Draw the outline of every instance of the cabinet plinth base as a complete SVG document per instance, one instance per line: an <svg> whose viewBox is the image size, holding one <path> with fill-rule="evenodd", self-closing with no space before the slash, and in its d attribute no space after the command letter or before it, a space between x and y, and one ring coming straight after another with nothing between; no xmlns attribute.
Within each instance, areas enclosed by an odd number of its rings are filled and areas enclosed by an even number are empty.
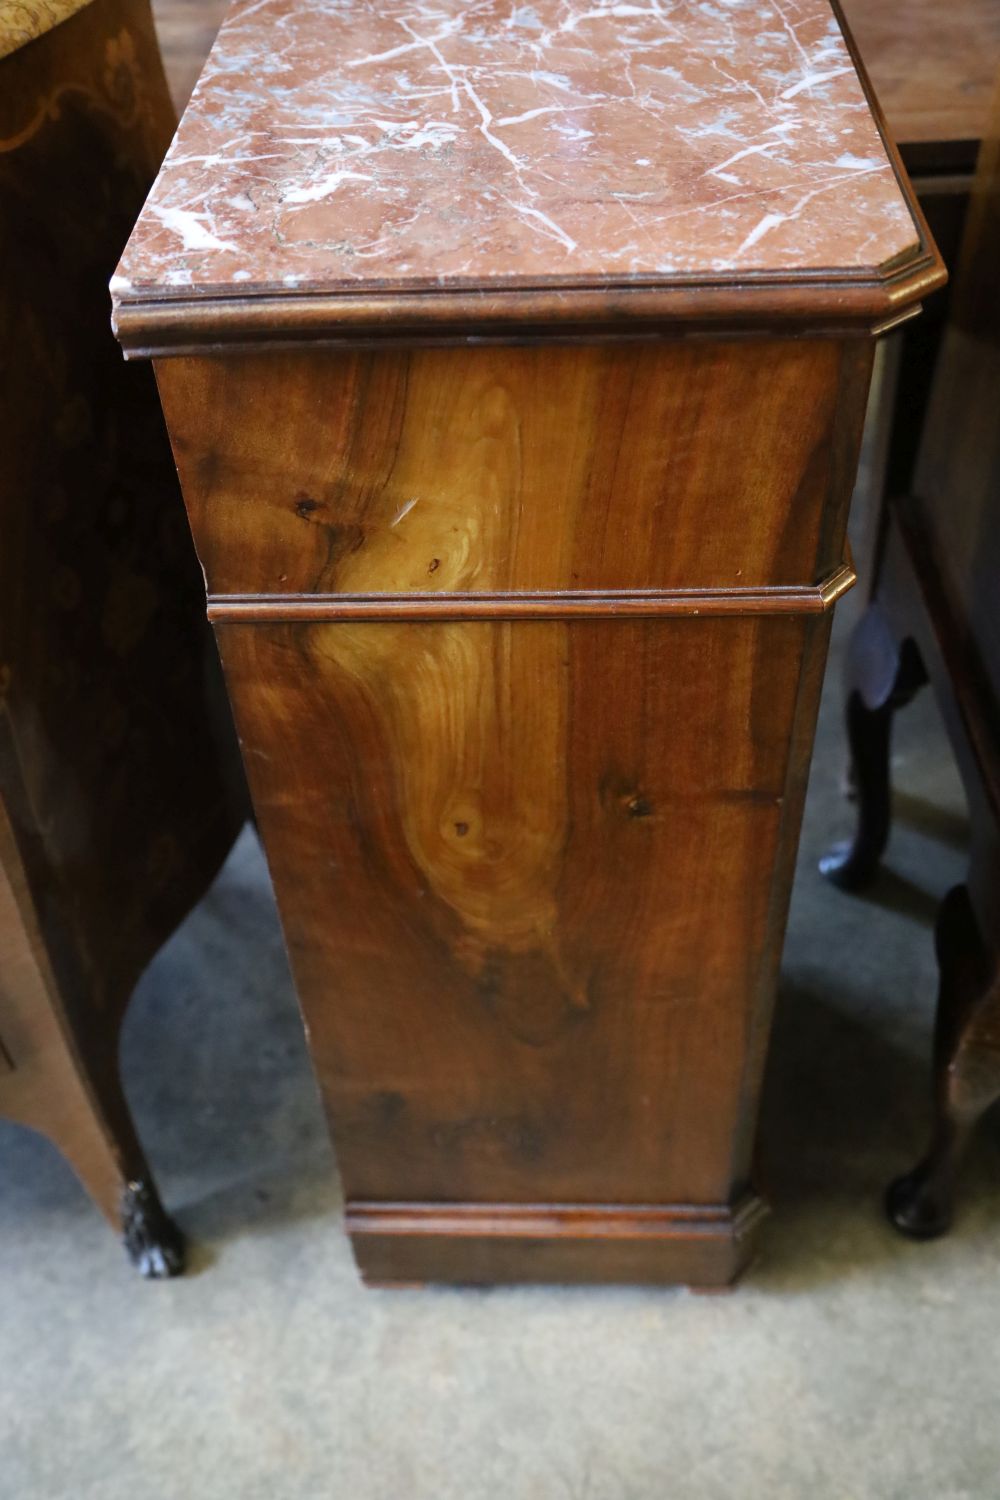
<svg viewBox="0 0 1000 1500"><path fill-rule="evenodd" d="M607 1283L685 1285L701 1288L727 1287L740 1275L753 1255L756 1229L768 1210L762 1200L752 1193L735 1205L669 1205L665 1206L376 1203L354 1202L347 1205L346 1220L358 1266L367 1285L387 1286L432 1283L484 1284L503 1283Z"/></svg>

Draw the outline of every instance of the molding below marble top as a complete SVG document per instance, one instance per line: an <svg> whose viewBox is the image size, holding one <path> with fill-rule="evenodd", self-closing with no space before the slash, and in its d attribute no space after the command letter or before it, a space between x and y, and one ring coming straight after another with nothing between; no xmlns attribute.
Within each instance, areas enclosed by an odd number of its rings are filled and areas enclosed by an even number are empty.
<svg viewBox="0 0 1000 1500"><path fill-rule="evenodd" d="M884 141L829 0L322 0L235 0L111 285L118 334L133 353L255 336L253 326L314 338L332 323L377 330L386 317L397 327L462 323L613 323L673 317L733 320L805 311L811 297L824 318L888 320L941 280L940 265Z"/></svg>

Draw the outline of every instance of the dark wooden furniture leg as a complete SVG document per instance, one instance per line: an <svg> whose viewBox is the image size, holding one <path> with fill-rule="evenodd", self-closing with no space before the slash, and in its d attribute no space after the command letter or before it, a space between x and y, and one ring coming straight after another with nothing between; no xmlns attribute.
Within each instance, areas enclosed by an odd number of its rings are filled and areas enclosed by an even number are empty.
<svg viewBox="0 0 1000 1500"><path fill-rule="evenodd" d="M970 808L970 856L966 883L950 892L940 910L936 932L940 982L935 1048L935 1115L929 1150L916 1167L887 1190L889 1219L904 1233L923 1239L945 1232L951 1221L956 1175L962 1152L978 1119L1000 1096L1000 766L1000 638L997 627L997 579L1000 574L1000 448L995 439L1000 402L1000 286L996 272L1000 244L1000 91L998 87L972 188L940 351L936 361L911 490L888 499L876 571L874 609L884 613L867 626L869 638L913 639L916 659L924 664L952 744ZM862 792L862 824L867 826L860 856L827 862L835 876L847 871L849 884L871 864L885 837L888 802L884 786L888 725L882 725ZM914 681L884 642L872 655L886 660L863 699L870 710L906 695Z"/></svg>
<svg viewBox="0 0 1000 1500"><path fill-rule="evenodd" d="M84 1055L63 1013L59 991L5 815L0 807L0 1095L4 1115L47 1136L62 1153L115 1231L122 1236L129 1257L144 1277L171 1276L183 1269L184 1247L181 1235L163 1209L123 1094L117 1063L119 1016L80 1035L89 1055Z"/></svg>
<svg viewBox="0 0 1000 1500"><path fill-rule="evenodd" d="M950 891L940 909L936 929L936 947L941 972L935 1043L935 1120L928 1152L911 1172L891 1183L886 1195L887 1211L896 1228L915 1238L932 1238L945 1232L951 1225L957 1171L964 1148L975 1125L987 1109L1000 1098L1000 955L981 935L965 885Z"/></svg>
<svg viewBox="0 0 1000 1500"><path fill-rule="evenodd" d="M891 817L891 795L889 761L892 719L897 710L907 705L928 678L916 645L909 637L898 646L888 620L877 602L873 602L856 626L849 646L846 720L858 814L855 839L835 844L818 862L821 873L843 890L857 891L873 880L888 840Z"/></svg>

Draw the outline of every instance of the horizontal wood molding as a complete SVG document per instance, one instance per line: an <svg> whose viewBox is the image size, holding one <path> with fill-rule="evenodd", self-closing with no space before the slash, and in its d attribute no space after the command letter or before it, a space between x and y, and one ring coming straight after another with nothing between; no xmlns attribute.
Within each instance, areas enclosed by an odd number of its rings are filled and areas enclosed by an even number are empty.
<svg viewBox="0 0 1000 1500"><path fill-rule="evenodd" d="M879 332L918 310L920 300L943 284L947 274L920 221L921 243L905 262L850 276L821 272L782 277L746 274L713 282L688 280L596 286L574 285L406 290L227 294L207 288L177 296L119 294L111 322L127 358L160 357L256 347L280 348L299 344L468 343L491 338L501 340L646 336L668 337L749 332L758 336L826 332Z"/></svg>
<svg viewBox="0 0 1000 1500"><path fill-rule="evenodd" d="M457 1236L514 1238L633 1239L690 1237L731 1239L749 1232L767 1215L767 1207L757 1195L749 1195L735 1205L660 1205L436 1203L390 1203L348 1202L345 1212L347 1229L352 1234Z"/></svg>
<svg viewBox="0 0 1000 1500"><path fill-rule="evenodd" d="M654 1285L686 1284L711 1290L728 1288L752 1258L758 1227L768 1211L760 1197L749 1195L734 1206L662 1205L437 1204L348 1202L346 1215L355 1257L367 1285L404 1286L439 1281L484 1285L503 1283L630 1283Z"/></svg>
<svg viewBox="0 0 1000 1500"><path fill-rule="evenodd" d="M456 593L349 596L268 594L208 596L208 618L221 623L249 623L405 620L410 622L487 619L649 618L664 616L707 616L769 614L817 614L829 609L857 580L851 563L846 563L819 584L748 589L686 589L660 591L529 593Z"/></svg>

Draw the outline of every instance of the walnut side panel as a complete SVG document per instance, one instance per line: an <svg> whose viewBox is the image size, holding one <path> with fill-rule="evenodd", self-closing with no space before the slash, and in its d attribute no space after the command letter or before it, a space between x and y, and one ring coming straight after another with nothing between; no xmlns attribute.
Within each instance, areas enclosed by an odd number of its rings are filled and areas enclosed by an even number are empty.
<svg viewBox="0 0 1000 1500"><path fill-rule="evenodd" d="M850 581L843 538L870 372L870 346L807 338L283 353L162 362L158 373L295 975L337 1149L359 1265L370 1279L729 1281L746 1260L756 1216L747 1178L760 1078L832 600Z"/></svg>
<svg viewBox="0 0 1000 1500"><path fill-rule="evenodd" d="M680 340L655 344L299 352L160 361L156 372L209 594L346 595L804 586L819 583L842 563L846 500L850 493L871 359L869 343L776 339L758 341Z"/></svg>
<svg viewBox="0 0 1000 1500"><path fill-rule="evenodd" d="M759 617L622 621L223 625L218 628L255 801L349 1201L369 1202L729 1205L734 1195L733 1142L746 1128L743 1082L753 1016L771 979L771 886L783 838L791 736L806 643L825 620ZM585 1275L586 1252L568 1258Z"/></svg>

